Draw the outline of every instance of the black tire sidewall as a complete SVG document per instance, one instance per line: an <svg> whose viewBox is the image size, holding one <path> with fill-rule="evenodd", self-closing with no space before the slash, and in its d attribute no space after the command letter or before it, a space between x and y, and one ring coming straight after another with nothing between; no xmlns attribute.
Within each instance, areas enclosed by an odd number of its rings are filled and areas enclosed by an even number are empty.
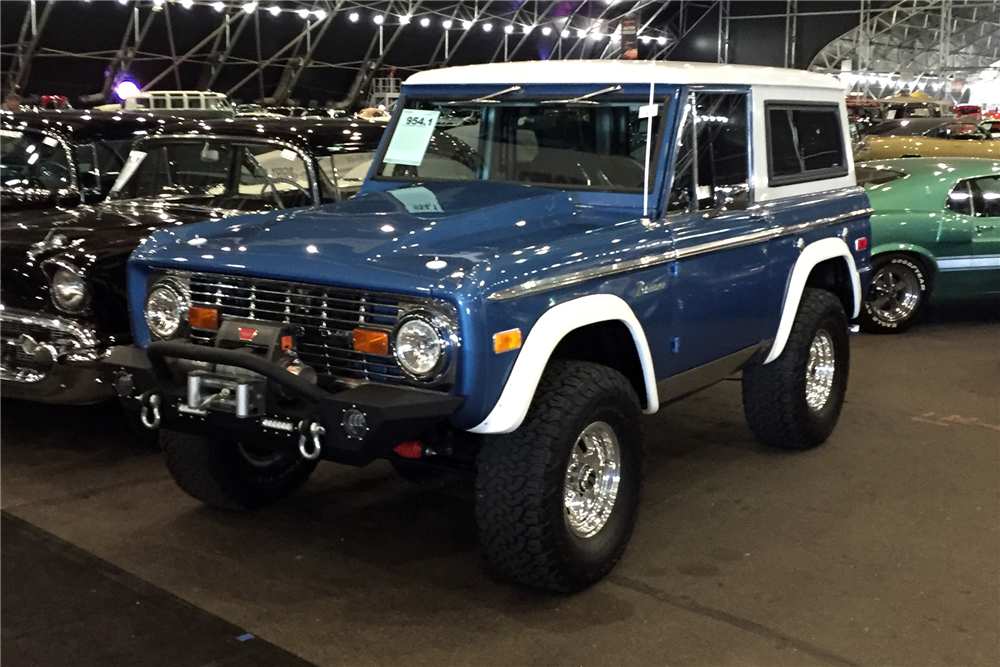
<svg viewBox="0 0 1000 667"><path fill-rule="evenodd" d="M829 311L818 320L811 329L811 335L807 336L807 346L803 353L800 376L802 385L799 395L806 418L806 426L810 439L819 442L826 440L832 432L839 418L845 399L849 373L850 347L845 318L842 312ZM812 409L806 400L806 370L810 353L809 347L819 331L825 331L831 339L834 349L834 378L827 401L819 410Z"/></svg>
<svg viewBox="0 0 1000 667"><path fill-rule="evenodd" d="M561 526L558 536L562 552L566 558L566 565L575 580L594 581L608 570L607 563L616 559L630 536L638 506L641 477L641 447L642 437L637 406L632 406L630 397L611 392L603 392L598 398L582 406L568 423L559 446L558 464L552 468L548 483L558 496L550 505L552 526ZM620 460L619 486L613 509L605 524L596 535L586 538L576 535L566 521L564 498L565 479L572 450L584 428L596 422L605 422L612 428L618 441Z"/></svg>
<svg viewBox="0 0 1000 667"><path fill-rule="evenodd" d="M898 322L887 322L876 315L870 305L871 285L868 293L862 304L860 323L867 331L879 333L898 333L906 330L915 322L927 303L931 285L928 274L921 263L916 259L910 256L896 253L891 253L874 257L872 263L873 271L872 286L877 275L881 270L894 265L910 272L915 276L920 288L920 296L917 305L908 317Z"/></svg>

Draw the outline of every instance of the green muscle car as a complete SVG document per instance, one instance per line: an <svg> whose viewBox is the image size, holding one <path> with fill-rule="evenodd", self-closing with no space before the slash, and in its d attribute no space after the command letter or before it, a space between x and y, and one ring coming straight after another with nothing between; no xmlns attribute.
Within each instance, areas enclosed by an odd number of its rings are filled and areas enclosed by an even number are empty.
<svg viewBox="0 0 1000 667"><path fill-rule="evenodd" d="M907 158L864 162L857 166L858 183L865 186L874 211L871 218L873 279L858 321L865 330L883 333L901 332L914 323L933 293L935 300L968 299L1000 294L1000 161L980 158Z"/></svg>

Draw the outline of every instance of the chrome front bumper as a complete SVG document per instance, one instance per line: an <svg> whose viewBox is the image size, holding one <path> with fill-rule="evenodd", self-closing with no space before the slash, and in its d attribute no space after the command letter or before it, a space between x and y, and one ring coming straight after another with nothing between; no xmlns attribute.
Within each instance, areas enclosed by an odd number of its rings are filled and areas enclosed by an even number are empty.
<svg viewBox="0 0 1000 667"><path fill-rule="evenodd" d="M69 319L9 308L0 304L0 382L3 396L50 403L79 404L95 403L114 397L114 389L97 364L106 354L94 328ZM52 353L47 355L28 354L22 346L23 336L28 336Z"/></svg>

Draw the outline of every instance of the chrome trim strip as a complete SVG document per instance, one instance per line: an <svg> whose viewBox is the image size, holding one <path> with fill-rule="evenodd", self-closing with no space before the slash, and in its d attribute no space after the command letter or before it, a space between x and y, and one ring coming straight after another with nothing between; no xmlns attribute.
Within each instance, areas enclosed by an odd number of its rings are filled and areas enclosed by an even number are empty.
<svg viewBox="0 0 1000 667"><path fill-rule="evenodd" d="M93 327L84 326L72 320L55 316L47 316L18 309L7 308L0 304L0 323L16 323L40 328L62 334L72 336L80 348L96 348L99 343L99 339Z"/></svg>
<svg viewBox="0 0 1000 667"><path fill-rule="evenodd" d="M749 347L721 358L665 379L657 383L658 398L661 406L669 402L682 398L722 380L743 368L746 363L757 351L770 347L772 340Z"/></svg>
<svg viewBox="0 0 1000 667"><path fill-rule="evenodd" d="M587 269L567 274L528 281L519 285L494 292L486 296L489 301L501 301L513 298L570 286L595 279L692 257L710 252L741 247L762 241L805 232L871 214L872 208L864 208L833 216L795 225L763 230L740 236L643 257L633 260L617 262L604 266Z"/></svg>

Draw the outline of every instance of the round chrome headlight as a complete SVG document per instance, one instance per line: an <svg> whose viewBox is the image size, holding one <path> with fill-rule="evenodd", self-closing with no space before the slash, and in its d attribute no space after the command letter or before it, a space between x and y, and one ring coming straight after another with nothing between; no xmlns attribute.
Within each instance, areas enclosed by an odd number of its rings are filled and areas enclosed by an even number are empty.
<svg viewBox="0 0 1000 667"><path fill-rule="evenodd" d="M404 316L396 330L394 341L394 354L402 370L416 379L431 380L438 376L446 367L450 342L448 334L437 321L437 317L429 313L420 312Z"/></svg>
<svg viewBox="0 0 1000 667"><path fill-rule="evenodd" d="M145 319L150 332L154 337L163 339L173 337L179 330L187 308L186 300L174 285L167 283L158 284L148 293L145 306Z"/></svg>
<svg viewBox="0 0 1000 667"><path fill-rule="evenodd" d="M85 280L77 273L66 268L58 268L52 276L51 285L51 297L55 305L61 310L72 313L79 312L86 307L88 300L88 289Z"/></svg>

